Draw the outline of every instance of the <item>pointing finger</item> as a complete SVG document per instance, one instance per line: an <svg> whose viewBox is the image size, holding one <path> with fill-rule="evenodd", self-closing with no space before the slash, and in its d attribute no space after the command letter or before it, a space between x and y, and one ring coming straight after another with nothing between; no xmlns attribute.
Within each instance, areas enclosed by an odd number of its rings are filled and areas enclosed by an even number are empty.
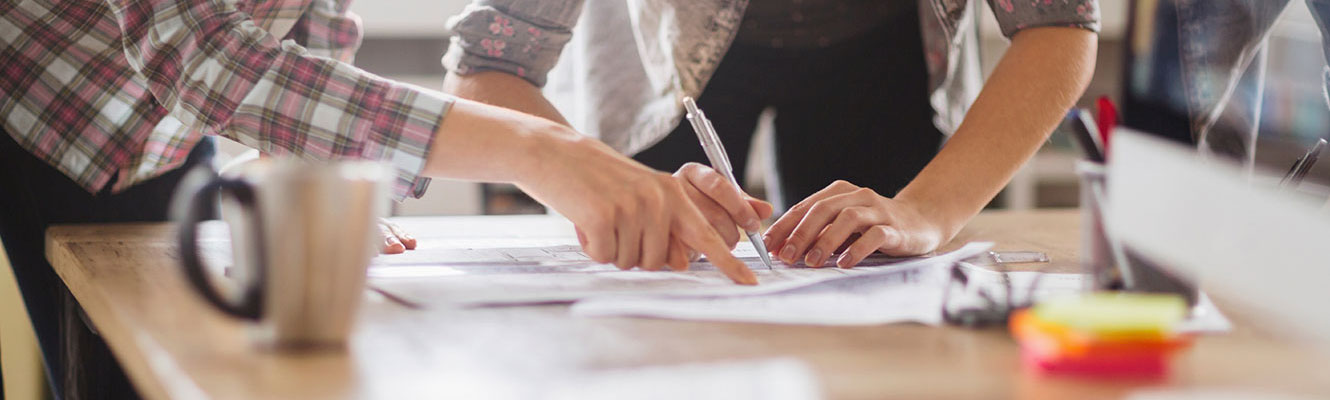
<svg viewBox="0 0 1330 400"><path fill-rule="evenodd" d="M720 237L702 218L695 208L690 207L680 216L681 220L677 221L681 240L690 247L697 250L703 254L720 270L728 277L737 283L748 285L754 285L758 283L756 277L746 265L731 254L729 249L723 242Z"/></svg>

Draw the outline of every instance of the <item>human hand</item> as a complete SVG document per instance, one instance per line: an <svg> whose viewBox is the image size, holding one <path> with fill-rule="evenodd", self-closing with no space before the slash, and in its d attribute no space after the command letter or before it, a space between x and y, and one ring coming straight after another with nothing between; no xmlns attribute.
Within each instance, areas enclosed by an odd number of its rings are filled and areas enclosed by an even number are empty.
<svg viewBox="0 0 1330 400"><path fill-rule="evenodd" d="M688 249L702 253L727 276L738 284L757 284L756 278L747 266L730 253L731 248L695 204L681 179L651 169L621 155L599 141L578 135L550 135L545 145L536 147L541 168L518 180L518 186L538 200L560 212L574 223L586 254L598 262L611 262L622 269L637 267L655 271L667 266L675 271L688 269ZM736 229L731 221L728 229Z"/></svg>
<svg viewBox="0 0 1330 400"><path fill-rule="evenodd" d="M925 215L922 208L912 202L884 197L871 190L843 181L837 181L795 205L769 229L764 240L775 256L789 264L802 260L810 267L821 267L839 249L844 249L835 264L843 268L850 268L877 250L895 256L921 255L937 249L944 239L943 231Z"/></svg>
<svg viewBox="0 0 1330 400"><path fill-rule="evenodd" d="M394 223L384 218L379 218L379 226L381 234L384 240L381 254L398 254L403 253L407 250L414 250L417 246L417 239Z"/></svg>
<svg viewBox="0 0 1330 400"><path fill-rule="evenodd" d="M736 225L748 232L760 231L760 221L770 217L773 212L773 206L769 203L752 197L736 189L730 181L712 168L698 163L689 162L672 175L680 183L688 197L712 226L721 236L727 246L732 250L740 239L740 235Z"/></svg>
<svg viewBox="0 0 1330 400"><path fill-rule="evenodd" d="M688 267L687 251L694 250L706 255L717 268L737 283L756 284L756 278L746 265L733 256L723 240L688 197L680 183L668 174L653 170L622 155L607 145L553 121L499 107L458 99L440 125L422 172L427 176L495 182L512 182L535 199L557 211L574 223L586 254L598 262L612 262L621 268L641 267L650 270L666 267L681 271Z"/></svg>

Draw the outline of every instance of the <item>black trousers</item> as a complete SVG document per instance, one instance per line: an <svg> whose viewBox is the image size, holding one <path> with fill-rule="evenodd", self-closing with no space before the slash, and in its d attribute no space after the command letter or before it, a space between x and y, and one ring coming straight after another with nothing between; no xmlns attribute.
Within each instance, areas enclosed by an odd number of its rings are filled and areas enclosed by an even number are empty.
<svg viewBox="0 0 1330 400"><path fill-rule="evenodd" d="M917 13L909 12L866 34L825 48L792 50L735 44L728 52L697 102L713 123L741 180L758 118L765 108L775 108L775 160L783 205L792 205L840 178L892 197L911 180L938 151L944 137L932 122L934 112L928 100L928 80ZM685 120L662 141L633 157L648 166L670 172L691 161L706 163L706 158L690 125Z"/></svg>
<svg viewBox="0 0 1330 400"><path fill-rule="evenodd" d="M81 308L45 258L45 232L47 227L57 224L165 221L170 197L183 174L194 165L209 162L216 148L211 138L206 138L192 150L186 166L113 195L108 189L96 194L89 193L63 174L18 146L9 134L0 129L0 236L38 339L52 392L57 399L122 399L139 397L106 345L82 317Z"/></svg>

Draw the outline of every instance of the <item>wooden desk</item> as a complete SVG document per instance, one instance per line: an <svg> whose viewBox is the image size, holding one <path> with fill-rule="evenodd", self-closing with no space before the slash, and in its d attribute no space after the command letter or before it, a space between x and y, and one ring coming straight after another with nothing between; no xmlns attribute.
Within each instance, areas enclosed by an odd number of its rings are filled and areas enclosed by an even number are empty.
<svg viewBox="0 0 1330 400"><path fill-rule="evenodd" d="M609 370L616 368L786 356L798 358L811 365L825 392L832 398L1112 398L1146 386L1256 388L1324 396L1330 393L1330 370L1324 356L1273 338L1230 312L1238 327L1231 335L1203 338L1180 359L1172 378L1163 382L1109 382L1035 377L1021 369L1017 348L1004 331L974 331L903 324L871 327L817 327L618 318L586 319L568 317L566 305L479 309L412 310L367 295L359 326L348 350L311 354L286 354L261 351L250 345L242 322L222 316L186 290L177 265L172 226L165 224L58 226L48 231L48 256L144 395L154 399L207 397L220 399L305 398L472 398L499 387L521 387L556 372ZM1054 258L1049 270L1074 271L1079 217L1075 210L1028 213L985 213L974 220L959 240L995 240L1000 250L1042 250ZM422 241L449 234L445 229L458 219L439 218L413 228Z"/></svg>

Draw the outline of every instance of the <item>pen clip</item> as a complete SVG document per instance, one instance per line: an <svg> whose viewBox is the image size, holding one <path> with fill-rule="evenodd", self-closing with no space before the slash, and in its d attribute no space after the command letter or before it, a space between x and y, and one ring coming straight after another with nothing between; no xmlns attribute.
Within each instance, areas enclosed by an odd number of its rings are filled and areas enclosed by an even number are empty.
<svg viewBox="0 0 1330 400"><path fill-rule="evenodd" d="M706 118L705 113L698 108L694 99L686 96L682 101L687 112L686 116L698 137L703 149L709 160L712 168L716 170L737 186L737 181L733 175L733 168L715 129L710 120Z"/></svg>
<svg viewBox="0 0 1330 400"><path fill-rule="evenodd" d="M727 175L733 175L733 169L726 151L722 143L719 142L719 137L710 120L703 117L702 122L707 130L709 138L712 142L705 150L715 154L711 162L718 168L723 168Z"/></svg>

